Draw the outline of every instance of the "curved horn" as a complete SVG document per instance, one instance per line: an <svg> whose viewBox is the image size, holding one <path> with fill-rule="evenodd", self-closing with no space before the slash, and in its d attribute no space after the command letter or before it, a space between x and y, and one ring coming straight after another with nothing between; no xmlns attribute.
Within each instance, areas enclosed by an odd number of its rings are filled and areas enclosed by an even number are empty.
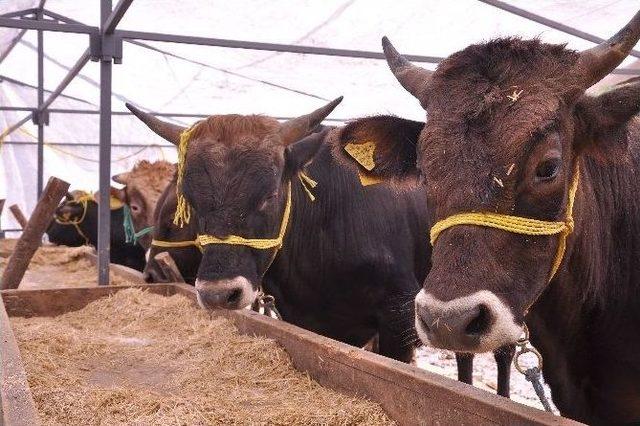
<svg viewBox="0 0 640 426"><path fill-rule="evenodd" d="M310 113L287 121L281 124L280 132L286 145L287 145L301 139L307 135L323 121L335 108L344 98L340 96L322 107Z"/></svg>
<svg viewBox="0 0 640 426"><path fill-rule="evenodd" d="M180 134L187 128L162 121L150 114L142 111L129 103L125 103L125 106L138 118L144 123L154 132L166 140L177 146L180 139Z"/></svg>
<svg viewBox="0 0 640 426"><path fill-rule="evenodd" d="M402 86L410 93L422 102L425 95L426 91L432 72L412 64L397 51L385 35L382 40L383 51L390 69Z"/></svg>
<svg viewBox="0 0 640 426"><path fill-rule="evenodd" d="M620 64L626 57L640 38L640 11L629 21L629 23L608 40L592 48L581 52L578 60L575 66L575 71L578 75L582 86L585 90L603 78Z"/></svg>

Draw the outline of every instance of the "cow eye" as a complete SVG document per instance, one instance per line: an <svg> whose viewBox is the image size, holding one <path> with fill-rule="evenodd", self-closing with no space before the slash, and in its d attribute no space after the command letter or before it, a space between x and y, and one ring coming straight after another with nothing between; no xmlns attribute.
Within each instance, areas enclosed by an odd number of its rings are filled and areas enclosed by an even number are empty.
<svg viewBox="0 0 640 426"><path fill-rule="evenodd" d="M130 206L131 210L131 212L136 214L140 212L141 210L140 206L136 204L132 203Z"/></svg>
<svg viewBox="0 0 640 426"><path fill-rule="evenodd" d="M540 181L548 181L554 179L557 175L560 169L561 164L561 160L558 158L552 158L544 161L539 164L536 169L536 179Z"/></svg>

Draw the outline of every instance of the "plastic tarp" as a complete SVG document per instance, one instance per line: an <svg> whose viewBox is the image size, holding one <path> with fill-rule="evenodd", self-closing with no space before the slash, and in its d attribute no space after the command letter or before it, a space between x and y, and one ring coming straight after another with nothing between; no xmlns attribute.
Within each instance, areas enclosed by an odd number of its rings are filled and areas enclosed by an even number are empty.
<svg viewBox="0 0 640 426"><path fill-rule="evenodd" d="M346 98L331 116L333 122L386 112L413 119L425 120L419 104L398 85L383 61L142 41L145 46L124 43L123 64L113 66L113 111L125 111L125 100L156 112L205 114L238 113L261 113L283 118L304 114L343 94ZM380 37L387 34L402 53L444 57L473 43L501 36L538 37L547 42L568 44L568 48L585 49L594 44L517 16L475 0L409 0L404 2L376 0L303 0L269 1L265 0L205 1L135 0L118 27L122 29L254 41L374 51L380 51ZM98 189L98 115L51 113L49 125L45 127L44 179L54 175L71 182L73 189ZM507 3L606 39L628 21L639 8L636 1L588 0L578 2L567 0L511 1ZM7 205L17 203L28 215L36 203L37 129L30 121L5 138L0 148L0 198L7 198ZM0 106L37 107L37 32L29 30L0 65ZM140 159L176 161L176 150L131 116L114 115L112 122L112 174L128 170ZM53 91L89 44L87 35L44 32L44 88ZM99 99L99 66L90 61L50 108L97 111ZM99 26L99 1L47 0L44 8L89 25ZM37 6L37 0L12 0L0 2L0 14ZM0 111L0 132L30 114L23 111ZM0 28L0 58L21 30ZM12 217L4 213L1 224L3 229L17 228ZM173 117L173 122L188 125L198 118ZM636 67L635 58L629 58L622 67ZM611 76L604 85L629 77Z"/></svg>

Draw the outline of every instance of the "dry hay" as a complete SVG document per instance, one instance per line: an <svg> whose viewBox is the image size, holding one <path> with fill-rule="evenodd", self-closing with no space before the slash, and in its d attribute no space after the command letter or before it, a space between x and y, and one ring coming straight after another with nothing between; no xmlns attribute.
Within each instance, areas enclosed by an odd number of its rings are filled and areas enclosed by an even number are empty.
<svg viewBox="0 0 640 426"><path fill-rule="evenodd" d="M72 247L49 245L44 245L38 248L31 261L24 278L20 285L20 289L90 286L97 285L97 268L87 258L87 253L93 253L94 249L90 246ZM111 273L111 285L120 285L131 284L126 279ZM11 251L0 252L0 272L4 269L11 253Z"/></svg>
<svg viewBox="0 0 640 426"><path fill-rule="evenodd" d="M216 424L349 424L393 424L379 406L366 400L346 396L322 387L305 374L295 370L286 352L271 339L240 335L228 319L210 317L182 295L166 297L135 289L128 289L92 303L83 309L53 318L11 318L25 364L31 389L44 424L102 425L123 424L178 424L193 425Z"/></svg>

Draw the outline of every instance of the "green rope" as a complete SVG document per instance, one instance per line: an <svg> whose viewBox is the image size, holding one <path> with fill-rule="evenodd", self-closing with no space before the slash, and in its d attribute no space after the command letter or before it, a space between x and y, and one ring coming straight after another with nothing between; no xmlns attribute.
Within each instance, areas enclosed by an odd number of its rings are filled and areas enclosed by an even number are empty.
<svg viewBox="0 0 640 426"><path fill-rule="evenodd" d="M123 207L123 226L125 235L125 239L126 243L137 244L139 238L153 231L154 227L152 226L147 227L138 232L135 231L133 220L129 206L125 204Z"/></svg>

